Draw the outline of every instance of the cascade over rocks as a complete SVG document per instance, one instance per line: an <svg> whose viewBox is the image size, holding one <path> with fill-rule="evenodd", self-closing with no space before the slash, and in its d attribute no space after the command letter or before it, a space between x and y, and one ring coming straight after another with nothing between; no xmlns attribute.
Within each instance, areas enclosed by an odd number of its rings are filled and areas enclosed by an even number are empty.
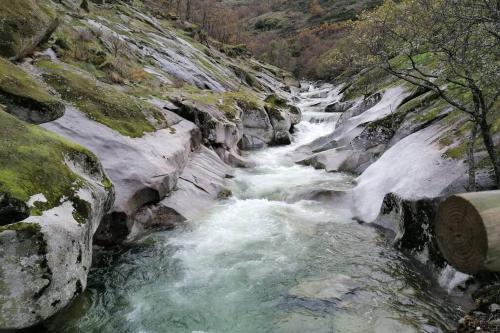
<svg viewBox="0 0 500 333"><path fill-rule="evenodd" d="M94 1L90 8L87 0L62 0L46 1L20 0L1 2L0 8L0 74L0 249L0 330L26 328L37 324L58 312L85 290L91 265L93 244L115 245L136 240L150 232L170 228L195 216L215 202L230 197L231 166L249 166L253 164L240 155L241 150L290 143L290 132L301 119L300 110L289 104L294 90L290 74L259 62L245 53L232 57L211 44L200 44L171 26L171 22L151 16L140 2Z"/></svg>
<svg viewBox="0 0 500 333"><path fill-rule="evenodd" d="M335 112L341 115L334 131L295 150L297 162L330 172L345 172L357 174L356 185L352 190L343 193L341 197L323 191L315 195L335 203L350 201L357 220L377 224L388 230L398 248L412 255L425 264L431 265L439 270L452 269L447 267L434 239L434 219L439 203L449 194L466 191L467 179L465 160L465 138L459 134L467 124L467 118L461 113L452 109L432 92L424 89L408 90L405 83L391 77L384 79L379 87L373 85L376 92L365 98L363 72L350 84L340 88L340 99L318 104L326 112ZM477 187L485 189L491 188L493 181L486 170L478 170ZM476 152L476 159L486 159L484 152Z"/></svg>
<svg viewBox="0 0 500 333"><path fill-rule="evenodd" d="M359 175L353 189L325 188L304 192L299 189L285 198L290 202L308 199L337 204L352 204L355 216L359 221L377 224L393 232L395 245L422 261L443 268L444 263L434 241L432 220L438 203L448 194L465 190L466 179L462 142L458 134L466 129L467 119L440 102L432 92L410 89L399 81L388 79L369 94L359 81L363 73L347 86L324 85L320 90L305 82L297 89L289 74L258 62L237 48L201 44L174 28L170 22L152 16L136 2L93 1L92 11L67 14L67 10L78 10L85 1L72 0L48 1L21 0L12 5L0 4L0 18L8 23L0 28L0 131L0 330L25 328L37 324L65 307L85 289L91 264L93 244L116 245L137 240L150 232L167 229L194 218L217 201L230 197L231 166L252 166L241 151L291 143L293 130L302 118L301 107L309 107L311 123L324 125L330 132L290 153L299 163L332 172L345 172ZM292 297L325 301L341 298L357 289L348 276L333 276L320 281L308 281L291 290ZM479 186L486 189L491 183L486 170L479 176ZM33 57L21 65L13 62L28 55ZM32 51L43 45L44 53Z"/></svg>

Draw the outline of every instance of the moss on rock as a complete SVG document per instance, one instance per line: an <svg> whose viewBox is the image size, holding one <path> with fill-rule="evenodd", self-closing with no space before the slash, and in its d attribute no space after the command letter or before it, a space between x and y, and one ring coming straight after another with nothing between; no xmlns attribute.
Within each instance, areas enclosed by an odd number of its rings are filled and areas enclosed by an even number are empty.
<svg viewBox="0 0 500 333"><path fill-rule="evenodd" d="M17 59L26 55L34 49L39 43L48 38L57 26L58 22L57 13L51 5L49 1L25 0L5 0L0 2L0 22L3 22L0 26L0 56Z"/></svg>
<svg viewBox="0 0 500 333"><path fill-rule="evenodd" d="M26 121L34 123L41 123L53 120L61 117L64 113L64 105L57 98L53 96L32 77L19 67L5 59L0 58L0 102L7 104L7 111Z"/></svg>
<svg viewBox="0 0 500 333"><path fill-rule="evenodd" d="M75 197L75 193L81 188L85 181L73 172L66 162L71 156L84 156L97 162L97 158L87 150L75 144L66 141L54 134L36 126L27 124L0 109L0 162L0 193L6 193L10 198L24 202L28 201L32 195L43 194L47 200L42 206L31 208L35 210L46 210L60 205L61 201ZM90 174L93 170L88 170ZM79 208L79 212L84 210Z"/></svg>
<svg viewBox="0 0 500 333"><path fill-rule="evenodd" d="M300 115L300 110L296 106L288 104L286 100L274 94L270 94L264 101L266 103L265 107L270 117L279 120L284 120L284 119L281 113L283 109L287 111L293 115Z"/></svg>
<svg viewBox="0 0 500 333"><path fill-rule="evenodd" d="M0 233L8 230L15 231L21 233L26 233L36 235L41 232L41 226L37 223L18 222L16 223L4 226L0 226Z"/></svg>
<svg viewBox="0 0 500 333"><path fill-rule="evenodd" d="M61 94L62 98L74 104L91 119L107 126L115 130L124 135L132 137L142 137L145 133L154 131L158 128L166 126L162 112L147 103L140 102L135 98L115 88L111 85L100 82L75 68L68 66L63 66L47 61L42 61L37 64L45 72L43 75L44 79Z"/></svg>
<svg viewBox="0 0 500 333"><path fill-rule="evenodd" d="M383 70L379 68L375 68L368 71L361 73L354 77L354 80L347 86L343 92L343 96L341 101L347 101L354 100L361 97L366 98L372 95L377 92L382 90L394 84L397 80L397 78L393 77Z"/></svg>

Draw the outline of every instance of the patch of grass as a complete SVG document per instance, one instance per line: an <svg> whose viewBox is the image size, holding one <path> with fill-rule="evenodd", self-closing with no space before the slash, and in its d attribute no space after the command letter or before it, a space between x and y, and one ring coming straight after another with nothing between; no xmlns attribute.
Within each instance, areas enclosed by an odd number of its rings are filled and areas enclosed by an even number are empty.
<svg viewBox="0 0 500 333"><path fill-rule="evenodd" d="M419 54L412 57L413 60L418 67L418 68L425 69L431 71L438 67L439 59L435 54L428 52ZM411 69L412 65L411 61L406 55L401 55L394 58L390 61L392 66L397 69Z"/></svg>
<svg viewBox="0 0 500 333"><path fill-rule="evenodd" d="M248 50L247 51L247 46L244 44L231 45L229 44L222 44L219 48L220 51L229 57L233 58L247 54Z"/></svg>
<svg viewBox="0 0 500 333"><path fill-rule="evenodd" d="M35 235L41 232L41 226L37 223L36 223L17 222L9 225L4 226L0 226L0 233L7 230L10 230L23 233L29 233Z"/></svg>
<svg viewBox="0 0 500 333"><path fill-rule="evenodd" d="M35 46L35 41L42 38L44 33L55 27L57 13L48 1L26 0L17 0L15 1L0 1L0 36L0 55L8 58L20 56L31 47Z"/></svg>
<svg viewBox="0 0 500 333"><path fill-rule="evenodd" d="M418 123L426 123L434 119L450 106L436 94L431 92L423 95L415 102L413 111L417 112L417 115L414 120Z"/></svg>
<svg viewBox="0 0 500 333"><path fill-rule="evenodd" d="M365 98L394 84L397 80L396 78L390 75L382 69L375 68L357 76L355 80L345 91L343 95L342 100L343 101L353 100L361 97Z"/></svg>
<svg viewBox="0 0 500 333"><path fill-rule="evenodd" d="M11 102L31 109L35 109L41 112L51 113L54 112L62 115L64 107L60 101L55 97L49 94L49 92L39 84L36 80L23 70L9 61L0 57L0 99L7 103Z"/></svg>
<svg viewBox="0 0 500 333"><path fill-rule="evenodd" d="M447 150L444 154L445 157L454 159L459 160L465 158L467 151L467 143L465 142L461 142L461 143Z"/></svg>
<svg viewBox="0 0 500 333"><path fill-rule="evenodd" d="M91 119L107 126L115 130L124 135L132 137L142 137L145 133L154 131L157 129L148 119L147 115L152 115L155 120L164 120L160 111L148 103L140 102L133 97L122 92L110 85L95 80L74 68L66 67L61 66L48 61L42 61L37 64L39 68L44 70L43 76L46 81L59 92L64 99L70 101ZM165 123L161 122L158 127L165 127Z"/></svg>
<svg viewBox="0 0 500 333"><path fill-rule="evenodd" d="M208 90L202 90L192 86L185 85L176 93L186 99L191 100L207 105L215 106L224 113L225 117L229 120L233 120L237 118L238 109L247 110L262 108L265 104L252 90L246 89L242 89L238 91L228 92L215 92Z"/></svg>
<svg viewBox="0 0 500 333"><path fill-rule="evenodd" d="M266 105L269 113L269 111L275 115L278 119L281 118L281 112L277 109L285 109L291 113L294 114L299 114L300 110L295 106L288 104L288 103L285 99L281 98L274 94L268 96L265 100ZM279 116L276 114L279 113Z"/></svg>

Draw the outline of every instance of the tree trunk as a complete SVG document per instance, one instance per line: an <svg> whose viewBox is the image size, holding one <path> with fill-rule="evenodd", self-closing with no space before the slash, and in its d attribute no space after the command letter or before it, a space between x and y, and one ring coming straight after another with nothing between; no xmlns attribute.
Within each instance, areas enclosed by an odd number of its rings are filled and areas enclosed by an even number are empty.
<svg viewBox="0 0 500 333"><path fill-rule="evenodd" d="M191 17L191 0L186 0L186 21L190 21Z"/></svg>
<svg viewBox="0 0 500 333"><path fill-rule="evenodd" d="M439 207L435 225L436 238L441 252L450 265L465 273L473 274L483 270L500 271L500 191L489 191L485 192L476 192L454 195L445 200Z"/></svg>
<svg viewBox="0 0 500 333"><path fill-rule="evenodd" d="M468 146L468 155L467 153L468 160L468 174L469 178L468 183L468 192L472 192L476 191L476 169L474 151L477 134L479 127L477 123L473 122L470 136Z"/></svg>
<svg viewBox="0 0 500 333"><path fill-rule="evenodd" d="M479 120L479 124L484 144L487 151L490 159L493 165L494 177L497 188L500 188L500 165L493 140L491 135L490 126L487 121L484 115L481 115L478 120Z"/></svg>

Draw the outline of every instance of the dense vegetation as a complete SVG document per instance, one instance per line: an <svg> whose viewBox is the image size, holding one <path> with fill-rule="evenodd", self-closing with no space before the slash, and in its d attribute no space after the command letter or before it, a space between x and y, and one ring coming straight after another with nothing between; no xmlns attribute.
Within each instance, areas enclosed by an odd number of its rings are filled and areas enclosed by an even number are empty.
<svg viewBox="0 0 500 333"><path fill-rule="evenodd" d="M293 72L297 77L322 78L327 78L331 73L320 66L322 57L337 44L338 40L347 32L348 26L346 22L353 19L364 10L374 8L382 2L381 0L362 0L358 1L346 0L224 0L148 0L150 6L156 9L159 14L167 15L196 23L210 36L224 43L243 44L258 58L262 60Z"/></svg>
<svg viewBox="0 0 500 333"><path fill-rule="evenodd" d="M470 0L415 0L393 1L389 0L372 12L364 12L355 23L350 24L349 45L344 44L331 53L330 63L332 68L338 67L339 72L351 71L364 68L379 68L392 75L424 90L432 91L450 106L467 114L471 120L468 154L471 190L475 188L475 164L474 153L476 138L479 135L491 161L497 186L500 186L500 163L494 137L498 116L500 88L500 37L498 33L500 25L498 1L488 0L479 2Z"/></svg>

